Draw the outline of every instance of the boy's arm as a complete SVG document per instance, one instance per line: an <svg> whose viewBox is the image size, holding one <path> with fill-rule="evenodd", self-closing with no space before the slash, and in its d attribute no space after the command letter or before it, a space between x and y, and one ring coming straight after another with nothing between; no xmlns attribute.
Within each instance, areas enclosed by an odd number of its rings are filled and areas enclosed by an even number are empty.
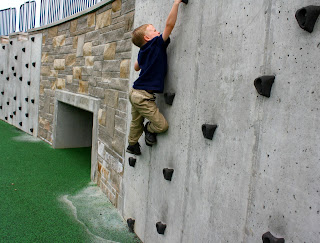
<svg viewBox="0 0 320 243"><path fill-rule="evenodd" d="M174 3L172 8L169 14L166 22L166 26L164 31L162 35L163 40L166 41L169 37L175 25L177 18L178 13L179 5L182 1L183 0L174 0Z"/></svg>
<svg viewBox="0 0 320 243"><path fill-rule="evenodd" d="M140 67L137 60L134 65L134 67L135 71L139 71L140 69Z"/></svg>

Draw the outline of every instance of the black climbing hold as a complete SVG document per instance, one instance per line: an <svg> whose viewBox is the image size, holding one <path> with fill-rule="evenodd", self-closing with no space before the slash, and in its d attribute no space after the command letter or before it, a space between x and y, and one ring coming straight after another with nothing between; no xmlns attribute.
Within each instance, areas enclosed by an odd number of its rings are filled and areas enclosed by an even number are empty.
<svg viewBox="0 0 320 243"><path fill-rule="evenodd" d="M263 243L285 243L285 239L283 238L277 238L273 236L270 232L267 232L262 235L262 239Z"/></svg>
<svg viewBox="0 0 320 243"><path fill-rule="evenodd" d="M218 127L217 125L203 124L202 127L203 136L208 139L212 140L213 138L213 136L217 127Z"/></svg>
<svg viewBox="0 0 320 243"><path fill-rule="evenodd" d="M10 45L14 44L13 43L13 41L10 41Z"/></svg>
<svg viewBox="0 0 320 243"><path fill-rule="evenodd" d="M15 56L15 60L19 59L18 58L18 56Z"/></svg>
<svg viewBox="0 0 320 243"><path fill-rule="evenodd" d="M11 120L13 117L13 115L10 115Z"/></svg>
<svg viewBox="0 0 320 243"><path fill-rule="evenodd" d="M172 169L164 168L163 171L164 178L169 181L171 181L174 170L175 169Z"/></svg>
<svg viewBox="0 0 320 243"><path fill-rule="evenodd" d="M20 122L19 125L22 126L22 122Z"/></svg>
<svg viewBox="0 0 320 243"><path fill-rule="evenodd" d="M19 79L21 82L23 78L21 77L19 77Z"/></svg>
<svg viewBox="0 0 320 243"><path fill-rule="evenodd" d="M188 4L188 0L182 0L183 3Z"/></svg>
<svg viewBox="0 0 320 243"><path fill-rule="evenodd" d="M8 80L6 81L9 81L9 77L5 78Z"/></svg>
<svg viewBox="0 0 320 243"><path fill-rule="evenodd" d="M21 111L22 109L21 105L20 107L17 108Z"/></svg>
<svg viewBox="0 0 320 243"><path fill-rule="evenodd" d="M33 103L34 105L35 100L33 99L31 99L31 103Z"/></svg>
<svg viewBox="0 0 320 243"><path fill-rule="evenodd" d="M25 64L26 68L30 67L29 66L29 64Z"/></svg>
<svg viewBox="0 0 320 243"><path fill-rule="evenodd" d="M14 73L15 78L16 77L16 73Z"/></svg>
<svg viewBox="0 0 320 243"><path fill-rule="evenodd" d="M320 6L316 6L310 5L311 6L304 7L296 11L296 12L295 16L297 20L300 27L310 33L312 33L316 22L320 13Z"/></svg>
<svg viewBox="0 0 320 243"><path fill-rule="evenodd" d="M254 85L256 89L259 94L266 97L270 97L272 85L273 85L275 78L275 76L262 76L254 80Z"/></svg>
<svg viewBox="0 0 320 243"><path fill-rule="evenodd" d="M25 101L28 102L28 98L29 97L25 98Z"/></svg>
<svg viewBox="0 0 320 243"><path fill-rule="evenodd" d="M0 72L3 76L3 71Z"/></svg>
<svg viewBox="0 0 320 243"><path fill-rule="evenodd" d="M136 161L136 159L132 157L130 157L129 160L129 165L133 167L135 167Z"/></svg>
<svg viewBox="0 0 320 243"><path fill-rule="evenodd" d="M2 49L5 50L5 46L2 46Z"/></svg>
<svg viewBox="0 0 320 243"><path fill-rule="evenodd" d="M16 100L16 96L15 95L13 99Z"/></svg>
<svg viewBox="0 0 320 243"><path fill-rule="evenodd" d="M127 224L129 228L129 230L130 232L134 232L134 228L135 220L131 218L127 219Z"/></svg>
<svg viewBox="0 0 320 243"><path fill-rule="evenodd" d="M156 224L157 232L160 234L164 234L166 228L166 224L160 223L162 222L157 222Z"/></svg>
<svg viewBox="0 0 320 243"><path fill-rule="evenodd" d="M5 116L5 120L8 120L7 116L6 118Z"/></svg>
<svg viewBox="0 0 320 243"><path fill-rule="evenodd" d="M164 93L165 103L169 105L172 105L173 103L173 101L175 97L175 93Z"/></svg>
<svg viewBox="0 0 320 243"><path fill-rule="evenodd" d="M4 95L4 91L2 91L1 94Z"/></svg>
<svg viewBox="0 0 320 243"><path fill-rule="evenodd" d="M29 117L29 114L27 113L24 115L27 117Z"/></svg>
<svg viewBox="0 0 320 243"><path fill-rule="evenodd" d="M30 132L33 132L33 128L32 129L31 127Z"/></svg>
<svg viewBox="0 0 320 243"><path fill-rule="evenodd" d="M16 68L12 67L12 71L16 70L14 69Z"/></svg>
<svg viewBox="0 0 320 243"><path fill-rule="evenodd" d="M34 63L33 61L32 66L35 67L36 65L35 61Z"/></svg>
<svg viewBox="0 0 320 243"><path fill-rule="evenodd" d="M22 48L22 51L25 52L25 48Z"/></svg>
<svg viewBox="0 0 320 243"><path fill-rule="evenodd" d="M35 38L36 37L31 37L31 41L34 42Z"/></svg>
<svg viewBox="0 0 320 243"><path fill-rule="evenodd" d="M16 111L15 112L14 110L13 115L16 115Z"/></svg>
<svg viewBox="0 0 320 243"><path fill-rule="evenodd" d="M2 106L0 106L1 111L2 110Z"/></svg>
<svg viewBox="0 0 320 243"><path fill-rule="evenodd" d="M11 104L9 103L11 102L7 102L7 105Z"/></svg>
<svg viewBox="0 0 320 243"><path fill-rule="evenodd" d="M27 83L30 87L31 82L29 81Z"/></svg>

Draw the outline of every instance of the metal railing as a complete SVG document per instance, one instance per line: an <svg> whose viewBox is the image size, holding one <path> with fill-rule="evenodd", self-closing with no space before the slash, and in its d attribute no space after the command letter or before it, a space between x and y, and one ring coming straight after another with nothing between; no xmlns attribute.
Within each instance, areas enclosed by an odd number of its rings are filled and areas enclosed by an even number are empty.
<svg viewBox="0 0 320 243"><path fill-rule="evenodd" d="M40 15L40 26L50 24L82 11L89 8L104 0L41 0ZM28 1L21 5L20 9L19 18L19 31L24 32L35 27L36 15L36 1ZM7 8L9 9L0 10L0 35L8 35L16 31L16 8Z"/></svg>
<svg viewBox="0 0 320 243"><path fill-rule="evenodd" d="M16 30L16 9L14 8L7 8L9 9L0 10L0 35L8 35Z"/></svg>
<svg viewBox="0 0 320 243"><path fill-rule="evenodd" d="M91 7L99 2L103 1L101 0L42 0L41 2L40 19L40 26L47 25L77 13Z"/></svg>
<svg viewBox="0 0 320 243"><path fill-rule="evenodd" d="M29 29L31 29L35 27L35 22L36 6L36 2L34 1L28 1L30 2L26 2L20 6L19 21L19 31L21 32L25 32Z"/></svg>

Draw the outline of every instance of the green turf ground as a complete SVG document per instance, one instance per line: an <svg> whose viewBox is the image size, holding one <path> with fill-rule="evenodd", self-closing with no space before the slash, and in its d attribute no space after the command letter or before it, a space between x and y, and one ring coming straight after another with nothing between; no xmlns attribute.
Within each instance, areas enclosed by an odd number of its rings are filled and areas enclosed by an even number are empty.
<svg viewBox="0 0 320 243"><path fill-rule="evenodd" d="M85 193L82 197L77 195L82 191L90 185L90 172L91 148L67 149L54 150L47 143L37 140L4 122L0 120L0 242L108 242L106 239L118 242L138 242L134 234L128 232L123 221L117 218L122 230L113 236L113 232L106 232L102 230L108 228L100 224L108 224L105 217L98 221L101 226L99 231L99 225L90 224L90 219L86 222L86 215L90 215L90 209L84 209L87 202L81 204L82 198L89 198ZM72 202L73 206L79 204L83 210L77 213L82 217L80 221L75 219L74 214L58 199L66 195L70 196L67 202ZM100 213L101 217L107 213L109 207L104 206ZM88 230L98 236L98 240L88 233Z"/></svg>

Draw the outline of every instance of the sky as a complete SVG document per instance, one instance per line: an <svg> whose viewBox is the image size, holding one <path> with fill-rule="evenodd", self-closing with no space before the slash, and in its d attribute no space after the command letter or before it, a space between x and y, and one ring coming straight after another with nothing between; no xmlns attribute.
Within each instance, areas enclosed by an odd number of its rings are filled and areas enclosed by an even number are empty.
<svg viewBox="0 0 320 243"><path fill-rule="evenodd" d="M17 19L16 20L17 25L16 28L16 32L20 31L19 30L19 14L20 6L24 3L28 1L24 0L0 0L0 10L8 8L16 8ZM36 26L37 28L40 24L40 12L41 0L34 0L36 3Z"/></svg>

